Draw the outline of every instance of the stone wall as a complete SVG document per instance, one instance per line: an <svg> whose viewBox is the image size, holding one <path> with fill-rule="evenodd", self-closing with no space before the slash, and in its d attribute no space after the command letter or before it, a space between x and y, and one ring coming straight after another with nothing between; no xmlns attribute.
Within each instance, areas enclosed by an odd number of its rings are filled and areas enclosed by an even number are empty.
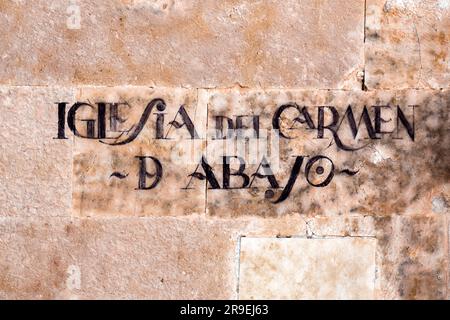
<svg viewBox="0 0 450 320"><path fill-rule="evenodd" d="M450 138L449 134L450 76L449 68L450 2L446 0L290 0L286 1L106 0L0 0L0 299L88 299L113 298L188 299L282 298L291 299L449 299L449 214ZM277 149L264 160L239 162L237 156L244 158L264 139L260 135L275 132ZM250 128L259 135L244 139L244 150L224 149L224 142L239 140L239 128ZM222 164L223 156L233 158Z"/></svg>

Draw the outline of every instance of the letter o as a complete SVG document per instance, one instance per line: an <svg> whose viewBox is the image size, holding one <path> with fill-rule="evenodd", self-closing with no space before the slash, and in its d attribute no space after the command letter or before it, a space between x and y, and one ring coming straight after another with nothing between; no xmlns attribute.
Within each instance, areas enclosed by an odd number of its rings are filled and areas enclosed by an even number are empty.
<svg viewBox="0 0 450 320"><path fill-rule="evenodd" d="M322 156L318 155L320 156L315 156L310 159L306 165L305 170L305 172L306 178L309 184L315 187L324 187L328 185L330 183L334 176L334 165L331 159L325 156ZM329 161L331 164L331 168L330 172L326 178L325 180L324 180L320 183L316 184L310 181L309 175L311 168L317 161L322 160L320 159L325 159Z"/></svg>

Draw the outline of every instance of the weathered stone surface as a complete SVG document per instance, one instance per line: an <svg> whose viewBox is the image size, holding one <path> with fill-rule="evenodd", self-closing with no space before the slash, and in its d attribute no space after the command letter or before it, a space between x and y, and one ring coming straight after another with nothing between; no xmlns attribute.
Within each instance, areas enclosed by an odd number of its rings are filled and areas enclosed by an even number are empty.
<svg viewBox="0 0 450 320"><path fill-rule="evenodd" d="M57 135L57 107L54 102L74 99L75 90L67 88L15 87L0 87L0 107L1 111L0 130L0 216L23 217L46 216L68 216L71 212L71 192L72 140L53 140Z"/></svg>
<svg viewBox="0 0 450 320"><path fill-rule="evenodd" d="M229 299L237 297L238 243L239 236L267 236L305 234L305 225L301 216L287 216L276 219L262 219L218 220L196 216L184 217L158 217L99 219L83 218L44 218L36 219L4 218L0 220L0 299L115 299L122 298L145 299Z"/></svg>
<svg viewBox="0 0 450 320"><path fill-rule="evenodd" d="M449 88L450 84L449 54L450 40L450 4L448 0L368 0L366 14L365 51L365 84L370 89L430 88Z"/></svg>
<svg viewBox="0 0 450 320"><path fill-rule="evenodd" d="M310 239L303 239L293 238L289 239L259 238L242 238L241 245L239 284L239 298L244 299L370 299L374 298L375 268L375 256L376 240L369 238Z"/></svg>
<svg viewBox="0 0 450 320"><path fill-rule="evenodd" d="M379 243L377 254L379 284L377 296L381 299L445 299L447 295L447 282L446 275L448 268L448 251L445 216L432 214L420 214L409 217L392 216L380 217L375 218L376 237Z"/></svg>
<svg viewBox="0 0 450 320"><path fill-rule="evenodd" d="M305 223L307 228L305 236L312 238L316 237L320 238L327 237L370 237L375 238L377 231L375 223L376 217L371 215L349 214L337 216L327 216L321 215L313 217L308 217L304 218Z"/></svg>
<svg viewBox="0 0 450 320"><path fill-rule="evenodd" d="M297 212L308 216L356 213L367 215L413 214L419 212L431 212L435 200L446 196L450 170L446 159L450 143L445 133L449 124L448 109L450 98L449 90L352 92L338 91L310 91L294 90L286 91L270 90L266 91L250 90L216 90L200 94L200 109L208 105L208 130L214 129L217 115L231 117L234 124L238 115L259 116L260 131L273 129L273 115L282 104L295 103L302 108L307 105L313 129L309 127L304 114L291 107L282 113L280 124L281 132L292 139L279 138L279 159L276 152L269 161L279 160L279 170L275 172L276 166L271 167L280 188L275 188L267 178L254 179L254 184L249 183L246 188L240 188L243 184L243 177L231 176L229 188L224 191L222 177L223 165L220 161L224 153L223 140L208 136L207 157L219 181L221 188L213 189L209 182L207 193L207 210L210 215L227 216L255 215L262 216L279 216L283 214ZM337 140L329 129L324 129L323 139L319 139L319 106L334 106L339 114L336 123L340 123L338 136L343 145L338 146ZM327 156L334 164L334 175L328 185L321 187L314 187L325 180L332 170L329 160L319 160L325 171L321 174L315 173L317 165L311 167L309 178L313 184L308 184L306 176L306 163L316 155ZM281 195L287 184L297 156L306 156L289 197L279 203L274 203ZM388 122L380 122L379 131L395 131L388 134L377 133L370 139L369 129L376 131L374 106L391 106L390 109L381 107L379 115ZM258 169L261 159L253 163L248 162L245 171L251 182ZM352 108L357 133L354 139L347 112L349 104ZM332 122L331 111L324 108L324 128ZM366 105L369 122L360 119ZM232 149L227 151L229 156L245 156ZM410 133L402 122L401 115L410 123ZM234 162L231 171L236 172L240 166ZM246 125L252 127L251 118L246 117ZM348 147L362 149L351 151L343 149Z"/></svg>
<svg viewBox="0 0 450 320"><path fill-rule="evenodd" d="M229 227L225 224L199 219L153 218L101 220L83 219L59 219L55 218L38 220L6 219L0 220L0 299L35 299L76 298L80 299L123 298L184 299L233 298L236 290L235 273L236 268L235 251L236 240L230 237Z"/></svg>
<svg viewBox="0 0 450 320"><path fill-rule="evenodd" d="M0 277L0 299L90 299L109 298L156 299L303 298L450 299L449 234L449 126L450 84L449 71L450 9L448 0L266 1L149 1L145 0L99 1L0 1ZM252 127L259 115L260 138L275 126L274 112L283 104L308 108L310 119L291 106L280 117L280 131L291 138L271 139L272 153L267 156L279 187L262 175L260 154L252 159L251 152L266 145L252 138L226 146L220 136L229 132L217 132L217 116L223 116L224 125ZM101 137L98 109L85 106L75 115L77 136L70 132L69 110L75 102L106 105L106 137ZM235 172L240 168L236 158L231 158L228 177L222 156L244 156L250 187L239 188L246 180ZM305 156L288 197L279 203L274 203L287 187L297 156ZM65 139L54 140L58 132L57 102L66 102ZM155 188L141 191L155 181L156 162L146 156L154 156L162 163L162 179ZM339 142L329 128L332 117L329 105L339 114ZM181 105L192 120L199 139L192 139L188 126L179 113ZM217 186L205 177L201 156L210 164ZM332 160L334 175L328 185L317 187L331 169ZM324 109L323 138L319 129L319 106ZM316 155L327 156L310 166L309 177L305 166ZM356 133L351 130L349 114L343 116L351 105ZM107 145L129 139L139 128L139 134L126 145ZM147 116L145 111L153 99L161 99ZM377 129L375 106L381 106L381 120ZM346 151L344 146L366 146L360 150ZM117 103L117 115L112 114L112 103ZM366 105L368 119L360 118Z"/></svg>
<svg viewBox="0 0 450 320"><path fill-rule="evenodd" d="M107 1L79 1L74 5L65 0L51 1L7 1L0 3L0 27L3 31L0 36L0 56L1 62L0 83L9 85L86 84L125 85L132 84L203 87L229 87L238 83L243 86L325 88L344 88L357 89L361 87L364 52L364 0L349 1L331 0L326 2L305 0L299 1L207 1L145 1L141 0Z"/></svg>
<svg viewBox="0 0 450 320"><path fill-rule="evenodd" d="M319 216L307 218L300 217L297 222L294 218L285 221L298 228L284 228L280 229L281 225L274 222L280 219L253 219L253 223L240 230L240 235L250 237L272 237L276 235L288 239L327 239L331 241L343 239L376 239L376 275L373 279L374 292L372 296L376 299L445 299L447 292L447 284L446 273L448 269L448 236L446 232L446 215L421 213L407 216L394 215L390 216L363 216L359 215L343 216ZM267 221L267 225L274 223L273 230L277 229L277 234L263 231L255 221ZM275 258L259 261L255 266L264 266L263 262L270 262L275 266L283 268L284 264L279 262L286 258ZM262 277L258 285L262 288L268 287L268 283ZM293 267L292 273L286 275L292 279L296 277L296 271ZM328 282L321 279L317 285L324 285ZM301 254L301 250L296 253L295 249L292 254ZM244 284L241 280L240 287ZM240 291L239 297L243 298Z"/></svg>
<svg viewBox="0 0 450 320"><path fill-rule="evenodd" d="M109 103L127 103L119 108L118 117L126 121L117 124L116 132L111 132L113 125L106 120L106 139L86 139L75 137L73 185L73 213L78 216L118 215L135 216L162 215L182 215L205 212L205 181L196 181L190 182L189 174L194 172L204 148L206 129L206 108L197 108L197 91L184 89L169 90L138 87L119 87L117 88L82 88L77 98L81 102L90 102L95 108L83 107L76 126L86 131L85 119L97 119L98 110L97 103L102 102L108 103L106 107L106 118L110 119L111 109ZM162 99L165 103L165 110L159 110L160 105L155 105L143 125L142 129L133 141L122 145L110 145L123 142L132 137L140 120L153 99ZM185 120L180 112L182 107L195 127L192 135L185 124ZM157 114L164 116L162 136L157 139ZM160 175L160 180L152 176L147 176L143 179L140 173L144 164L149 175ZM158 172L156 161L147 157L153 157L159 161L161 173ZM170 121L177 121L181 126L172 125ZM99 133L93 132L97 138Z"/></svg>
<svg viewBox="0 0 450 320"><path fill-rule="evenodd" d="M277 218L206 219L200 216L97 219L42 218L38 219L4 218L0 220L0 298L178 298L236 298L237 294L239 262L238 240L241 236L241 251L245 253L245 242L248 237L279 237L305 241L326 239L330 241L351 241L355 239L376 239L376 276L370 285L374 298L381 299L445 299L447 260L446 253L445 216L433 214L418 214L413 216L363 217L359 215L304 218L300 215L289 215ZM316 282L310 280L312 286L326 285L322 277ZM291 253L295 258L304 253L296 247ZM284 268L280 262L291 254L276 259L276 267ZM244 297L242 287L245 282L240 282L240 298ZM338 295L338 291L328 291L329 296ZM344 274L349 270L343 268L338 270ZM321 248L317 254L326 253Z"/></svg>
<svg viewBox="0 0 450 320"><path fill-rule="evenodd" d="M349 216L321 216L305 219L307 226L306 237L317 238L356 237L369 237L377 239L376 260L375 299L445 299L447 287L446 271L448 267L447 243L448 239L446 232L446 216L439 214L424 213L405 216L396 215L382 216L370 216L353 215Z"/></svg>

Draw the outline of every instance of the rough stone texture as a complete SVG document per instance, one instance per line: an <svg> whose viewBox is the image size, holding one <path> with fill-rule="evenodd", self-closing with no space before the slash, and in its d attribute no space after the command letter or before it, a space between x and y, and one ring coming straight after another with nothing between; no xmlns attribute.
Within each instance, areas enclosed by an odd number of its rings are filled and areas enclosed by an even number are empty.
<svg viewBox="0 0 450 320"><path fill-rule="evenodd" d="M226 299L253 297L255 279L260 293L289 298L340 297L387 299L450 299L449 236L449 82L449 2L445 0L216 1L170 0L78 1L79 7L66 0L49 1L0 0L0 261L0 299L115 298ZM402 126L399 140L386 134L380 140L369 140L362 122L355 144L371 143L367 148L352 152L338 150L327 129L324 139L317 139L317 131L305 129L305 123L292 122L299 113L285 112L280 128L295 139L281 139L280 169L276 174L281 186L285 185L296 154L330 156L337 170L332 182L326 188L307 187L304 175L305 162L288 199L277 205L269 203L281 190L266 193L268 181L259 179L251 190L208 190L204 180L194 179L193 189L182 190L197 165L182 157L192 146L185 127L169 129L172 140L154 140L156 112L152 113L141 135L129 145L111 147L94 140L75 138L66 127L67 140L53 140L57 133L57 102L123 102L134 106L119 128L126 129L136 122L149 100L162 97L166 102L165 129L181 105L185 106L201 135L194 149L208 156L219 183L223 184L222 165L212 160L222 146L210 136L217 115L235 116L260 114L261 130L271 127L274 108L287 101L310 106L335 105L341 115L351 103L357 122L365 104L373 120L373 105L401 106L407 119L411 120L411 105L415 105L415 139L413 143ZM322 257L324 268L330 255L354 265L355 257L370 266L364 286L323 292L309 289L333 287L334 280L358 269L342 267L324 274L312 273L300 284L282 280L301 278L295 267L307 265L304 252L292 247L291 243L321 244L309 257ZM154 190L136 191L138 155L156 155L163 161L165 180ZM361 242L370 242L368 250L346 250L344 257L324 250ZM272 286L266 274L249 274L244 272L274 266L280 282ZM262 249L262 242L285 243L272 253L247 250L249 242ZM96 113L85 107L76 120L95 119ZM258 162L246 166L247 174L255 173ZM344 169L359 171L353 177L339 172ZM123 179L109 176L115 171L128 175ZM313 122L317 122L317 108L310 109ZM230 185L235 186L242 180L232 175ZM81 20L78 28L75 16L79 8ZM395 119L395 114L389 112L382 117ZM346 142L351 135L348 130L342 136ZM389 130L395 121L381 125Z"/></svg>
<svg viewBox="0 0 450 320"><path fill-rule="evenodd" d="M450 59L449 55L450 39L450 1L443 0L367 0L365 43L365 84L368 89L430 88L450 88Z"/></svg>
<svg viewBox="0 0 450 320"><path fill-rule="evenodd" d="M79 1L80 19L79 30L71 18L75 11L67 0L49 1L20 1L4 0L0 5L1 49L0 83L13 85L82 84L128 85L135 84L166 86L212 87L229 87L238 83L243 86L328 88L342 88L357 89L361 87L364 50L362 44L364 36L364 0L348 1L331 0L326 2L305 0L299 1L203 1L144 1L140 0L90 1Z"/></svg>
<svg viewBox="0 0 450 320"><path fill-rule="evenodd" d="M226 225L198 219L181 220L164 218L152 219L141 218L133 220L118 219L114 220L69 219L13 220L5 219L0 222L0 298L28 299L81 298L79 299L120 298L186 299L233 298L235 286L231 286L235 268L234 254L236 240L231 238Z"/></svg>
<svg viewBox="0 0 450 320"><path fill-rule="evenodd" d="M376 240L368 238L312 239L296 239L242 238L241 243L239 285L239 298L244 299L373 299L375 272L375 256Z"/></svg>
<svg viewBox="0 0 450 320"><path fill-rule="evenodd" d="M287 216L276 219L215 220L192 215L188 217L158 217L105 219L77 218L42 218L36 219L0 218L0 299L100 299L104 298L201 299L228 299L237 297L238 241L240 236L304 235L306 231L303 219L299 216Z"/></svg>
<svg viewBox="0 0 450 320"><path fill-rule="evenodd" d="M406 216L395 215L381 216L363 216L319 217L307 219L307 236L319 238L336 237L372 237L377 238L375 295L376 299L445 299L447 290L447 281L446 274L448 266L448 236L446 232L446 217L438 214L428 214L424 212Z"/></svg>
<svg viewBox="0 0 450 320"><path fill-rule="evenodd" d="M447 221L449 196L448 187L448 143L445 131L448 124L448 91L425 90L361 92L291 90L287 91L229 90L196 91L183 89L176 91L138 87L110 88L80 88L76 95L72 90L60 88L3 87L1 98L4 115L2 126L2 198L2 214L0 238L1 297L9 298L237 298L239 258L239 237L337 239L359 237L377 239L374 290L360 293L380 299L442 299L447 296L448 248ZM344 179L339 188L328 189L327 194L334 193L341 202L336 204L318 193L310 193L307 198L295 189L278 214L266 209L264 194L246 198L246 190L222 190L220 196L208 188L208 215L178 217L121 218L117 216L142 215L173 215L188 214L187 210L163 211L152 198L142 202L139 214L131 210L137 202L126 192L110 193L109 189L120 185L99 184L100 194L117 195L104 201L105 206L97 211L95 202L83 212L76 205L78 180L82 175L95 181L114 168L107 166L122 164L113 159L111 149L94 140L90 141L68 135L69 140L56 140L56 101L118 102L124 100L137 107L137 116L152 97L163 97L167 103L167 119L172 120L180 105L184 103L202 138L206 136L206 106L208 106L208 125L213 126L212 116L226 111L235 116L244 111L248 114L262 111L261 128L265 128L275 105L290 101L305 105L333 105L343 108L350 101L357 106L377 104L421 105L415 109L416 134L414 143L402 132L403 140L395 140L385 136L373 146L383 156L376 156L373 151L339 152L334 145L327 148L331 139L311 140L311 132L293 130L285 131L302 139L295 142L281 142L281 150L313 152L324 152L337 162L353 168L356 162L360 171L355 177L336 177ZM145 131L125 148L119 146L116 153L126 155L154 147L154 122L149 121ZM80 156L84 153L96 161L105 160L106 166L98 165L98 173L78 169ZM74 163L74 205L72 214L83 218L70 218L72 144L75 148ZM193 207L200 213L205 212L203 188L188 191L199 196ZM157 195L160 203L168 202L175 208L177 200L167 192ZM174 141L185 142L186 130L182 127L172 131ZM348 193L348 186L361 184L365 187L365 195ZM282 126L283 131L290 127L289 118L296 114L287 114ZM21 160L24 154L34 161L30 168ZM81 119L93 117L88 112L80 114ZM211 206L216 201L224 201L221 206ZM355 203L360 205L358 210L351 210ZM130 114L129 122L136 119L134 114ZM45 216L62 216L51 220ZM99 219L104 216L116 216L109 219Z"/></svg>
<svg viewBox="0 0 450 320"><path fill-rule="evenodd" d="M395 109L383 109L381 116L391 122L382 124L382 131L395 131L390 134L378 135L379 139L368 140L368 132L363 122L360 126L356 140L352 139L348 118L343 121L338 132L343 143L352 147L366 146L359 150L350 152L338 148L330 132L325 132L324 139L317 139L317 130L310 130L305 123L293 122L296 117L304 120L304 116L297 111L283 112L280 130L293 139L280 138L280 161L279 171L274 173L280 185L279 189L271 188L267 179L259 179L247 189L214 190L209 187L207 191L207 207L209 215L228 216L250 215L275 216L295 212L308 216L321 215L337 215L350 212L371 215L412 214L419 212L432 212L433 200L448 196L449 167L445 156L449 154L450 142L446 133L449 123L448 112L450 94L448 90L352 92L340 91L266 90L218 90L208 92L208 97L199 100L208 108L208 125L210 130L215 124L215 116L260 115L260 130L273 128L272 117L279 105L296 102L301 107L306 106L316 129L318 124L317 106L335 106L343 120L347 106L352 105L355 121L359 122L364 106L368 107L372 123L374 118L374 105L388 105ZM290 196L281 203L274 204L287 182L294 163L294 157L300 155L312 156L321 155L329 157L334 162L335 174L330 184L325 187L314 187L306 183L304 163ZM215 172L221 178L222 166L216 158L223 153L223 149L216 150L223 140L214 140L208 136L207 155ZM413 117L411 105L418 105L414 109L415 136L413 142L400 123L396 131L397 105L401 108L406 118L411 122ZM257 171L260 160L254 164L248 165L245 172L250 176ZM323 180L331 169L321 175L311 174L311 179L316 183ZM242 185L242 177L232 177L231 187ZM266 190L272 190L276 196L265 199ZM353 176L343 173L345 169L358 172ZM229 155L239 155L232 150ZM332 123L330 117L325 123Z"/></svg>
<svg viewBox="0 0 450 320"><path fill-rule="evenodd" d="M174 90L122 87L109 89L84 88L80 90L77 101L96 103L101 102L126 102L129 107L122 106L119 111L119 117L126 119L116 130L123 131L135 127L150 101L157 98L165 100L166 109L160 112L155 105L143 129L134 141L127 144L114 146L106 144L123 141L129 137L133 131L126 132L117 139L102 139L103 143L96 139L86 139L76 138L74 156L73 190L74 212L76 216L115 215L140 216L157 215L182 215L205 212L205 181L200 181L189 184L189 174L194 172L199 161L195 156L201 157L206 128L206 108L197 109L197 91L181 89ZM140 161L136 156L154 156L162 163L162 177L158 185L150 190L138 190ZM183 123L182 117L178 112L183 105L193 123L199 140L190 140L191 136L185 126L178 128L169 124L173 120ZM156 139L156 117L158 113L164 113L164 139ZM96 111L88 107L82 109L79 117L85 119L96 119ZM146 170L151 174L156 174L156 168L152 159L146 159ZM149 187L155 179L149 176L144 187ZM126 177L121 179L111 175L116 171ZM108 126L107 137L118 137L119 133L110 133ZM79 120L80 130L84 124ZM189 189L184 189L189 185Z"/></svg>
<svg viewBox="0 0 450 320"><path fill-rule="evenodd" d="M56 216L71 216L71 194L72 140L53 140L57 135L57 106L53 103L57 101L74 100L75 90L66 88L14 87L0 87L0 108L1 112L0 129L0 217L9 216L13 217Z"/></svg>
<svg viewBox="0 0 450 320"><path fill-rule="evenodd" d="M318 217L306 219L299 215L289 215L277 218L258 219L246 217L238 219L205 219L201 216L179 217L121 218L110 219L44 218L36 219L2 218L0 222L0 297L17 299L32 298L40 299L47 298L168 298L172 299L203 298L225 299L237 297L239 258L239 237L291 238L297 240L326 239L331 240L376 239L376 273L374 297L378 299L445 299L446 287L446 239L444 217L433 214L418 214L410 217L363 217L359 215L328 217Z"/></svg>
<svg viewBox="0 0 450 320"><path fill-rule="evenodd" d="M443 299L447 298L448 243L448 236L446 232L446 218L442 216L426 214L421 214L413 217L379 217L375 218L376 236L379 242L378 257L380 284L378 296L384 299Z"/></svg>

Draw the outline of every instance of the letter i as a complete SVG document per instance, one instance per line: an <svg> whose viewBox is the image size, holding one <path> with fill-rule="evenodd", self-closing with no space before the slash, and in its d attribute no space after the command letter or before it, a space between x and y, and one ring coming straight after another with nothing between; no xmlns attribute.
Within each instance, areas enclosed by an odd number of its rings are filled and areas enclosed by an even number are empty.
<svg viewBox="0 0 450 320"><path fill-rule="evenodd" d="M68 139L65 135L65 122L66 108L67 102L61 102L56 104L58 104L58 134L56 138L53 139Z"/></svg>

